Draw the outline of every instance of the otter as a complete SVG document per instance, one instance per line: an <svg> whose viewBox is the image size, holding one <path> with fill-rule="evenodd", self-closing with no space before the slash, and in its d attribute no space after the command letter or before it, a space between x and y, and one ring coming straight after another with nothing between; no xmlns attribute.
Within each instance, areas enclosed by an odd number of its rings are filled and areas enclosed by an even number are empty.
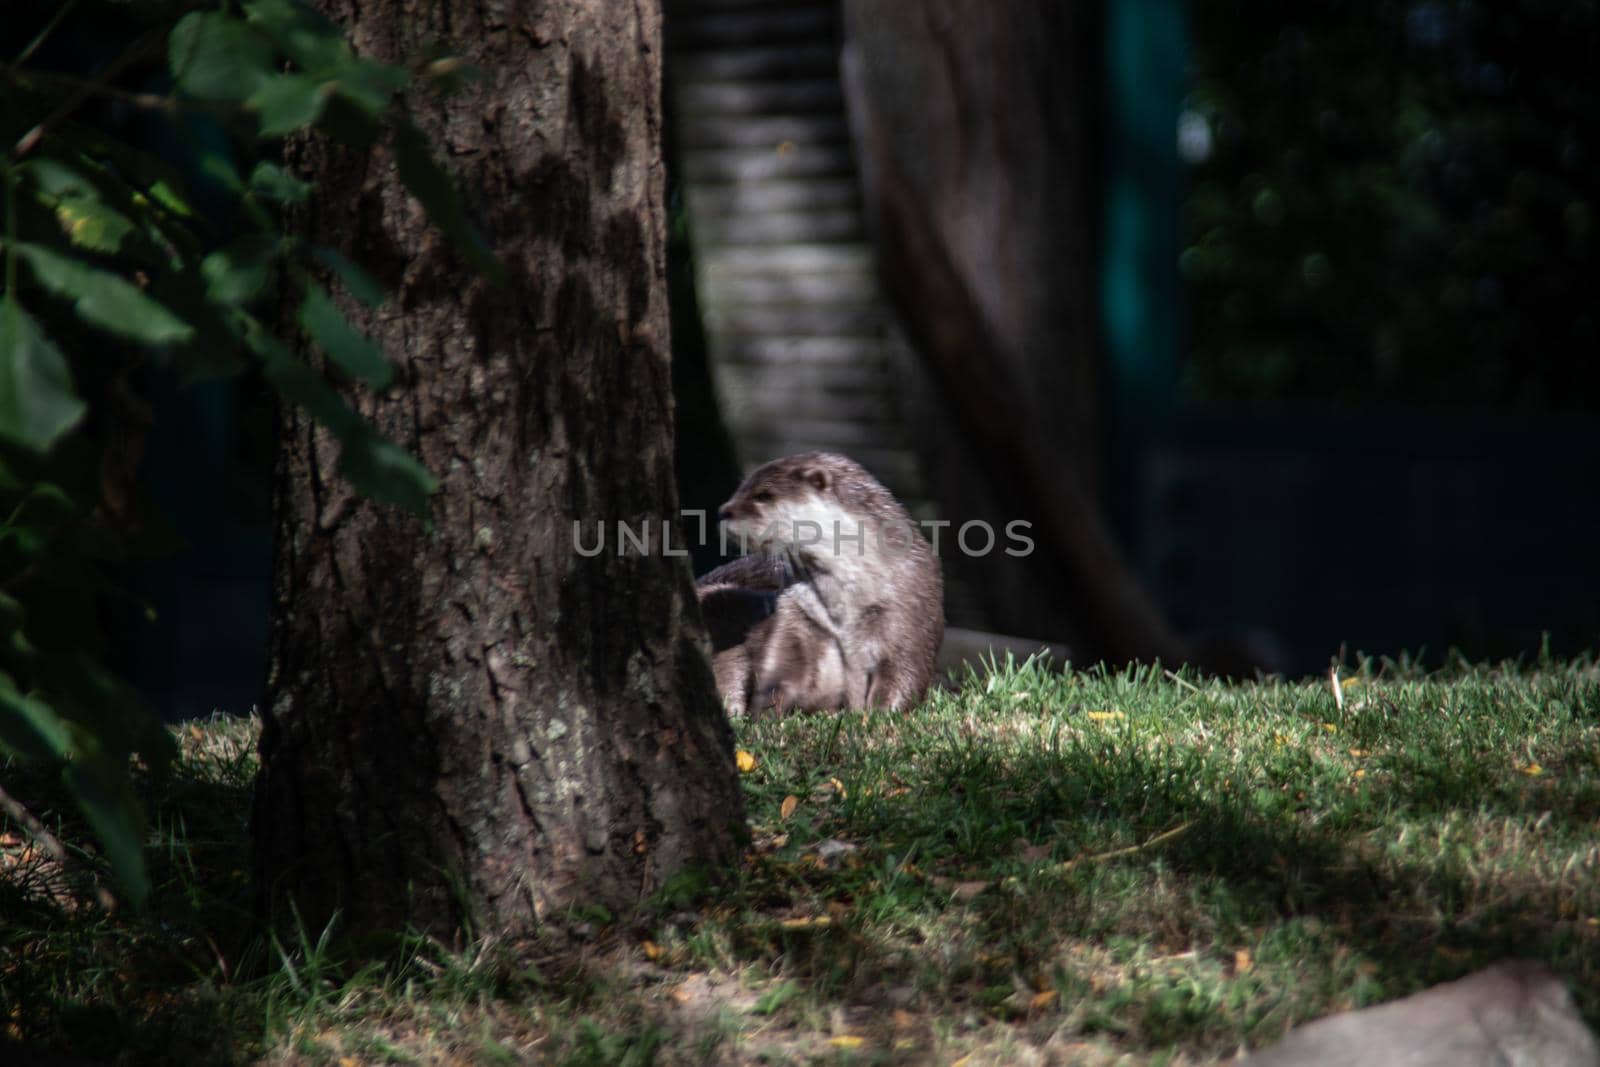
<svg viewBox="0 0 1600 1067"><path fill-rule="evenodd" d="M931 547L894 496L854 460L834 453L810 452L772 461L753 472L718 513L726 530L754 553L711 571L697 582L697 594L712 634L717 684L730 713L876 707L904 710L919 702L931 682L944 629L942 574Z"/></svg>

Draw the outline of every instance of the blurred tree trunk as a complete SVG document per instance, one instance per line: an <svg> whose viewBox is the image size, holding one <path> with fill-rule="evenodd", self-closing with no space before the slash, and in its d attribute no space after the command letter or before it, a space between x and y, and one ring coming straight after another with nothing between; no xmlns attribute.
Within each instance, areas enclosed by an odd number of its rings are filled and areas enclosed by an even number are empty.
<svg viewBox="0 0 1600 1067"><path fill-rule="evenodd" d="M986 571L972 584L1039 636L1066 640L1079 660L1184 659L1186 651L1127 564L1097 501L1102 394L1098 371L1094 142L1099 24L1095 5L989 0L937 0L909 5L846 0L845 84L883 283L938 401L944 440L931 441L947 480L935 489L944 500L974 501L991 521L1030 520L1039 550L1031 557L957 562Z"/></svg>
<svg viewBox="0 0 1600 1067"><path fill-rule="evenodd" d="M259 902L279 914L290 899L313 931L338 908L354 928L517 931L576 904L625 909L687 867L733 862L743 816L729 730L717 701L686 560L660 553L661 520L675 516L660 124L659 5L588 0L523 9L459 0L323 0L322 9L346 27L359 51L394 61L437 39L484 71L484 79L449 99L412 101L511 281L499 288L475 274L401 189L386 152L356 153L313 139L293 161L318 184L304 231L374 268L392 299L362 322L400 365L400 390L356 401L384 433L415 452L441 481L429 528L408 513L358 500L336 474L337 448L301 414L285 412L275 492L278 519L270 663L255 814ZM575 519L591 544L597 524L651 521L653 552L621 557L614 541L592 558L574 551Z"/></svg>

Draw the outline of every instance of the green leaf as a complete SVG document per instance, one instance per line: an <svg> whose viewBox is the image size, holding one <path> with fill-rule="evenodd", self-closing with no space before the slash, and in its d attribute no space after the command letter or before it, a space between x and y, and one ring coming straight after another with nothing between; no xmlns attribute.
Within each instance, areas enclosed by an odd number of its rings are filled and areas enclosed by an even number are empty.
<svg viewBox="0 0 1600 1067"><path fill-rule="evenodd" d="M125 238L135 230L134 224L121 213L97 200L85 199L63 199L55 205L56 218L67 238L76 246L95 252L114 253L120 249Z"/></svg>
<svg viewBox="0 0 1600 1067"><path fill-rule="evenodd" d="M308 279L305 299L300 309L299 322L325 353L346 373L377 388L386 387L393 379L393 367L385 357L381 348L352 327L321 287Z"/></svg>
<svg viewBox="0 0 1600 1067"><path fill-rule="evenodd" d="M382 304L386 296L384 289L367 271L335 250L326 246L314 246L310 251L313 258L335 272L351 295L368 307L375 308Z"/></svg>
<svg viewBox="0 0 1600 1067"><path fill-rule="evenodd" d="M169 67L179 87L192 96L208 100L242 101L252 96L275 71L274 49L266 38L244 22L218 13L194 12L181 19L167 38Z"/></svg>
<svg viewBox="0 0 1600 1067"><path fill-rule="evenodd" d="M437 487L437 481L421 463L399 446L378 436L362 424L364 432L343 439L340 460L340 471L358 491L375 500L399 505L418 515L425 515L429 498Z"/></svg>
<svg viewBox="0 0 1600 1067"><path fill-rule="evenodd" d="M78 316L89 323L140 342L155 344L186 341L193 336L193 328L122 277L36 244L19 242L14 249L26 261L39 284L57 296L71 301Z"/></svg>
<svg viewBox="0 0 1600 1067"><path fill-rule="evenodd" d="M24 163L17 168L29 178L40 192L53 199L76 197L98 197L98 189L88 177L57 159L49 157L37 157Z"/></svg>
<svg viewBox="0 0 1600 1067"><path fill-rule="evenodd" d="M331 84L321 77L307 74L280 74L266 80L246 103L258 112L259 130L262 137L279 137L314 123L320 117L331 90Z"/></svg>
<svg viewBox="0 0 1600 1067"><path fill-rule="evenodd" d="M0 302L0 435L37 452L46 452L82 418L87 405L75 394L67 361L36 324L12 298Z"/></svg>
<svg viewBox="0 0 1600 1067"><path fill-rule="evenodd" d="M313 371L264 331L250 333L246 340L261 358L264 377L283 399L303 409L341 439L352 433L361 420L338 393Z"/></svg>
<svg viewBox="0 0 1600 1067"><path fill-rule="evenodd" d="M247 0L242 6L250 23L265 33L277 47L305 71L323 73L343 65L352 58L352 53L339 27L306 4L290 0Z"/></svg>
<svg viewBox="0 0 1600 1067"><path fill-rule="evenodd" d="M396 93L405 87L409 79L402 69L366 60L357 60L346 64L338 73L334 84L340 95L374 119L387 111Z"/></svg>
<svg viewBox="0 0 1600 1067"><path fill-rule="evenodd" d="M124 239L137 228L122 212L103 202L100 188L92 179L56 159L40 158L31 161L22 168L31 179L42 200L53 212L64 233L74 244L94 251L115 252L120 249Z"/></svg>
<svg viewBox="0 0 1600 1067"><path fill-rule="evenodd" d="M9 675L0 670L0 745L25 758L32 759L65 759L71 752L71 728L43 699L21 693Z"/></svg>
<svg viewBox="0 0 1600 1067"><path fill-rule="evenodd" d="M394 144L398 176L406 187L422 204L432 221L465 252L478 268L498 282L504 282L504 271L481 236L468 220L454 184L448 175L432 158L425 137L411 122L401 121L395 130Z"/></svg>
<svg viewBox="0 0 1600 1067"><path fill-rule="evenodd" d="M149 893L149 880L143 854L143 815L125 770L115 762L97 753L84 753L67 763L65 778L87 820L101 844L114 876L135 908L142 907Z"/></svg>
<svg viewBox="0 0 1600 1067"><path fill-rule="evenodd" d="M262 333L251 336L251 344L261 357L264 377L285 400L296 404L336 435L341 444L340 471L358 491L374 500L398 504L419 515L426 515L427 503L438 483L422 464L403 449L377 435L330 386L271 337Z"/></svg>
<svg viewBox="0 0 1600 1067"><path fill-rule="evenodd" d="M174 186L165 181L156 181L149 186L148 193L151 200L178 216L186 218L193 216L193 211L188 203Z"/></svg>
<svg viewBox="0 0 1600 1067"><path fill-rule="evenodd" d="M207 296L213 301L233 305L245 305L257 299L265 290L271 274L271 267L280 247L280 241L264 236L251 236L241 238L207 255L201 264L200 270L207 283Z"/></svg>
<svg viewBox="0 0 1600 1067"><path fill-rule="evenodd" d="M294 176L276 164L262 162L255 167L250 176L249 185L258 195L271 200L287 203L298 203L304 201L311 191L311 185Z"/></svg>

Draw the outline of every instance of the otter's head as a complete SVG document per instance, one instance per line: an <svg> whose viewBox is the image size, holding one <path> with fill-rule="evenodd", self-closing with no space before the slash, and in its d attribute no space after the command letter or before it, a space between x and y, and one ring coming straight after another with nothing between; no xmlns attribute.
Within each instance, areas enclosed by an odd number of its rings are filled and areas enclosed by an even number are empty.
<svg viewBox="0 0 1600 1067"><path fill-rule="evenodd" d="M719 517L730 535L747 548L809 556L856 552L865 516L851 505L863 484L877 485L868 473L852 460L830 453L811 452L769 462L750 474L732 497L719 510Z"/></svg>

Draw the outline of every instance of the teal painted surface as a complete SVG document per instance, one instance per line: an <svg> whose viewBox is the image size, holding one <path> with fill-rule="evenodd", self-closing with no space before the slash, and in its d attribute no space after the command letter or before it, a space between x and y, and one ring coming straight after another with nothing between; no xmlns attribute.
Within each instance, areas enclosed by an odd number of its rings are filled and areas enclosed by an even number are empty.
<svg viewBox="0 0 1600 1067"><path fill-rule="evenodd" d="M1101 309L1108 385L1117 438L1138 432L1136 426L1170 409L1176 384L1182 317L1177 261L1179 252L1179 205L1183 180L1177 150L1177 121L1186 90L1186 12L1182 0L1121 0L1107 5L1105 54L1107 126Z"/></svg>

